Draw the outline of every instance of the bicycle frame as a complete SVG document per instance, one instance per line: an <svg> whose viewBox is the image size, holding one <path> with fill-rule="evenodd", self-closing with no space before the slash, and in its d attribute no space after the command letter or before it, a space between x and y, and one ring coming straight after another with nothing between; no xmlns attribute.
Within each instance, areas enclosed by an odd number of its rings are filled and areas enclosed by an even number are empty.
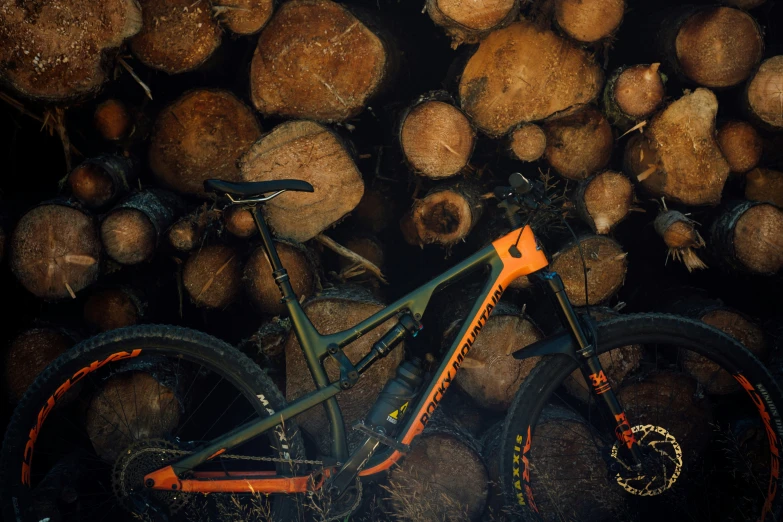
<svg viewBox="0 0 783 522"><path fill-rule="evenodd" d="M499 299L512 281L543 269L549 264L528 225L514 230L427 283L350 329L330 335L320 335L305 314L291 288L286 271L281 264L265 222L257 209L254 216L274 269L273 273L291 317L294 329L316 385L316 390L296 400L282 410L264 418L252 421L220 437L196 452L144 477L146 486L153 489L201 492L223 492L298 493L319 488L329 469L314 483L312 475L294 476L281 476L263 472L252 473L244 472L215 474L194 472L188 479L180 479L182 474L320 404L325 404L331 428L333 458L344 463L348 455L343 419L335 397L341 390L339 382L330 383L323 366L324 359L329 356L329 346L342 348L401 312L408 312L418 319L422 316L434 292L446 285L486 267L490 268L488 279L455 340L440 365L435 377L421 395L395 439L398 443L408 445L423 430ZM370 460L359 476L374 475L390 468L403 455L399 451L389 449ZM361 374L372 364L368 356L355 366Z"/></svg>

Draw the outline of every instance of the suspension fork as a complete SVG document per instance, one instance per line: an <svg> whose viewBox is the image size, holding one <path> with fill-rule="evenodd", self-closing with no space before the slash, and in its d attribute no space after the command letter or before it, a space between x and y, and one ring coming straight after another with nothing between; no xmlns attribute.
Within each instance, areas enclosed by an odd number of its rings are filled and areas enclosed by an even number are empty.
<svg viewBox="0 0 783 522"><path fill-rule="evenodd" d="M632 425L628 420L624 409L620 403L605 374L598 356L595 344L597 340L594 328L590 339L586 335L582 324L575 312L566 293L561 277L555 272L546 272L539 275L559 306L562 316L579 348L572 355L578 362L586 382L590 385L595 395L599 410L608 422L615 427L615 436L629 451L631 460L630 464L637 469L642 469L642 456L640 447L632 431Z"/></svg>

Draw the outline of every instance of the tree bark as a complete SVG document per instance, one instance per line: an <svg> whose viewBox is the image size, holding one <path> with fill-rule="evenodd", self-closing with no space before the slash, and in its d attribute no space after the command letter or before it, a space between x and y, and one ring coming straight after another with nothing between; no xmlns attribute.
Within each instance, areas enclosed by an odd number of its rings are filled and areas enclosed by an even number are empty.
<svg viewBox="0 0 783 522"><path fill-rule="evenodd" d="M155 0L140 0L143 14L143 28L130 42L130 47L134 55L143 63L149 67L173 74L194 70L204 63L221 44L221 29L212 16L212 11L209 3L194 3L190 0L169 0L162 2Z"/></svg>
<svg viewBox="0 0 783 522"><path fill-rule="evenodd" d="M753 117L771 130L776 131L783 128L783 108L780 101L780 93L783 89L783 55L770 57L763 62L755 72L747 85L745 96L748 110Z"/></svg>
<svg viewBox="0 0 783 522"><path fill-rule="evenodd" d="M115 99L108 99L97 106L93 119L94 125L99 134L107 141L118 141L127 137L130 133L133 127L133 122L126 106L121 100Z"/></svg>
<svg viewBox="0 0 783 522"><path fill-rule="evenodd" d="M592 43L606 38L610 38L619 27L622 21L626 6L624 0L554 0L554 12L557 25L566 35L581 43Z"/></svg>
<svg viewBox="0 0 783 522"><path fill-rule="evenodd" d="M629 140L625 153L625 172L636 179L652 194L688 205L715 205L719 203L722 191L730 170L729 165L722 153L715 138L715 118L718 108L717 98L711 91L699 88L674 102L652 119L645 134L635 136Z"/></svg>
<svg viewBox="0 0 783 522"><path fill-rule="evenodd" d="M634 198L633 186L630 180L623 174L611 171L605 171L581 182L577 189L575 200L580 217L598 234L608 234L620 222L627 217L631 210Z"/></svg>
<svg viewBox="0 0 783 522"><path fill-rule="evenodd" d="M393 60L388 44L344 7L329 0L295 0L282 4L261 34L251 63L250 88L253 104L265 116L308 119L326 122L343 121L360 113L372 96L378 92L387 76Z"/></svg>
<svg viewBox="0 0 783 522"><path fill-rule="evenodd" d="M455 182L438 186L429 191L424 198L415 200L412 207L401 220L401 230L406 241L410 244L422 247L427 244L438 244L444 246L450 246L465 238L476 224L483 210L483 203L480 198L477 188L467 182Z"/></svg>
<svg viewBox="0 0 783 522"><path fill-rule="evenodd" d="M756 167L762 157L762 140L759 134L750 124L740 121L727 121L717 129L717 138L721 151L728 162L732 173L745 173Z"/></svg>
<svg viewBox="0 0 783 522"><path fill-rule="evenodd" d="M299 179L311 183L315 189L314 193L290 192L277 197L264 205L263 210L268 223L277 235L302 242L312 238L341 219L357 206L365 190L361 175L344 143L334 132L319 124L307 121L292 121L279 125L250 148L240 161L242 181L264 181L280 179Z"/></svg>
<svg viewBox="0 0 783 522"><path fill-rule="evenodd" d="M170 228L167 233L168 241L175 250L182 252L189 252L201 245L205 237L207 229L217 220L217 212L204 205L175 222Z"/></svg>
<svg viewBox="0 0 783 522"><path fill-rule="evenodd" d="M442 27L452 40L452 49L456 48L463 43L476 43L495 30L505 27L515 19L519 12L519 3L525 3L525 0L480 0L469 2L462 2L458 0L426 0L425 9L434 23Z"/></svg>
<svg viewBox="0 0 783 522"><path fill-rule="evenodd" d="M281 301L281 294L272 274L272 268L264 248L259 246L253 252L245 264L244 273L244 278L248 283L246 287L249 297L263 313L277 315L285 313L287 309ZM312 297L317 279L316 272L312 257L303 245L297 243L277 241L275 245L282 264L288 272L290 281L295 293L299 298Z"/></svg>
<svg viewBox="0 0 783 522"><path fill-rule="evenodd" d="M619 68L613 72L606 84L603 96L604 113L612 124L622 129L629 129L637 122L649 117L662 105L665 98L665 86L666 78L659 70L660 63L654 63L649 65L643 64Z"/></svg>
<svg viewBox="0 0 783 522"><path fill-rule="evenodd" d="M783 211L776 207L767 203L755 202L741 202L730 205L714 222L711 229L711 244L717 256L730 267L742 271L760 274L773 275L780 271L783 266Z"/></svg>
<svg viewBox="0 0 783 522"><path fill-rule="evenodd" d="M177 216L182 213L184 206L181 200L172 193L157 189L149 189L133 195L107 213L101 224L101 238L107 255L120 264L131 265L149 261L154 255L163 235L173 223Z"/></svg>
<svg viewBox="0 0 783 522"><path fill-rule="evenodd" d="M261 128L251 110L229 91L198 89L185 94L162 111L157 120L150 142L149 159L150 167L160 182L182 193L199 196L204 196L203 181L212 178L236 182L242 180L237 163L241 155L246 152L261 135Z"/></svg>
<svg viewBox="0 0 783 522"><path fill-rule="evenodd" d="M27 330L18 335L10 342L4 357L4 375L5 387L12 403L16 404L36 378L46 367L60 355L75 344L75 339L73 335L63 329L48 327L40 327Z"/></svg>
<svg viewBox="0 0 783 522"><path fill-rule="evenodd" d="M74 197L86 207L92 209L102 209L114 203L120 197L134 187L137 177L134 162L128 158L116 155L102 155L85 160L69 174L67 182L69 188Z"/></svg>
<svg viewBox="0 0 783 522"><path fill-rule="evenodd" d="M448 513L448 519L463 522L479 519L485 507L488 493L488 474L480 455L480 449L477 442L471 436L445 421L426 429L424 433L416 439L410 452L398 467L390 473L386 489L390 496L389 507L394 517L401 520L441 520L444 513ZM445 482L441 477L451 477Z"/></svg>
<svg viewBox="0 0 783 522"><path fill-rule="evenodd" d="M762 168L757 168L747 173L745 177L745 196L748 200L771 203L776 206L783 208L783 172L775 170Z"/></svg>
<svg viewBox="0 0 783 522"><path fill-rule="evenodd" d="M136 0L113 0L97 3L87 0L57 0L33 7L25 3L7 3L0 19L0 79L26 97L47 102L62 102L94 95L108 78L109 72L107 56L115 53L125 39L139 32L142 25L142 12Z"/></svg>
<svg viewBox="0 0 783 522"><path fill-rule="evenodd" d="M350 328L382 309L383 305L364 288L352 285L347 285L329 289L305 303L304 310L320 334L327 335ZM356 421L364 419L386 381L394 376L396 368L403 359L404 346L400 345L387 356L379 360L361 376L357 384L337 397L346 425L351 427ZM286 400L292 401L315 389L314 384L296 336L289 336L285 349L286 359ZM330 433L328 421L322 408L314 408L297 417L298 425L311 436L325 455L330 451ZM370 351L373 344L395 324L395 319L390 319L376 329L364 335L343 349L346 356L355 364ZM331 382L339 378L339 368L333 359L326 359L324 365ZM347 434L350 448L356 447L367 437L351 429Z"/></svg>
<svg viewBox="0 0 783 522"><path fill-rule="evenodd" d="M663 209L656 218L654 222L654 228L661 237L668 248L667 259L671 256L674 260L682 262L690 272L697 269L704 269L708 266L699 258L695 250L705 246L705 242L696 227L697 223L688 218L679 211Z"/></svg>
<svg viewBox="0 0 783 522"><path fill-rule="evenodd" d="M531 162L540 159L543 155L546 149L546 135L544 131L540 126L530 123L523 123L510 132L509 137L509 147L513 157L524 162Z"/></svg>
<svg viewBox="0 0 783 522"><path fill-rule="evenodd" d="M685 6L675 10L663 23L659 36L659 43L672 68L682 77L701 86L712 88L728 88L739 84L748 78L762 59L764 45L762 31L752 16L743 11L729 7L711 6L696 7L692 6Z"/></svg>
<svg viewBox="0 0 783 522"><path fill-rule="evenodd" d="M199 307L212 308L225 308L239 296L241 285L241 267L238 252L229 246L217 244L202 247L191 255L185 264L183 275L183 284L194 303Z"/></svg>
<svg viewBox="0 0 783 522"><path fill-rule="evenodd" d="M575 306L583 306L587 303L585 295L585 268L587 272L587 285L589 304L599 304L605 302L613 296L623 286L627 268L627 255L616 241L605 236L589 236L582 236L579 240L584 258L584 265L576 241L571 241L557 251L552 257L551 268L560 275L563 280L568 297Z"/></svg>
<svg viewBox="0 0 783 522"><path fill-rule="evenodd" d="M546 135L546 144L545 157L548 162L558 173L567 178L579 180L584 179L606 166L609 162L614 144L614 137L611 127L605 117L597 110L591 107L575 114L544 123L543 128Z"/></svg>
<svg viewBox="0 0 783 522"><path fill-rule="evenodd" d="M453 176L461 172L468 164L475 145L476 133L464 113L452 104L450 96L441 90L421 97L405 111L401 120L399 138L403 154L411 169L420 176L432 179L441 179Z"/></svg>
<svg viewBox="0 0 783 522"><path fill-rule="evenodd" d="M604 75L587 51L580 49L549 31L541 31L530 22L523 20L494 32L481 42L477 51L468 61L462 73L459 85L460 105L478 128L491 137L500 137L520 123L542 120L556 113L566 113L595 100L599 96ZM540 78L549 78L545 83Z"/></svg>
<svg viewBox="0 0 783 522"><path fill-rule="evenodd" d="M101 255L101 247L97 225L93 217L75 207L55 202L40 204L28 212L20 219L11 237L9 259L12 272L27 290L40 298L53 301L71 296L95 282L99 276Z"/></svg>

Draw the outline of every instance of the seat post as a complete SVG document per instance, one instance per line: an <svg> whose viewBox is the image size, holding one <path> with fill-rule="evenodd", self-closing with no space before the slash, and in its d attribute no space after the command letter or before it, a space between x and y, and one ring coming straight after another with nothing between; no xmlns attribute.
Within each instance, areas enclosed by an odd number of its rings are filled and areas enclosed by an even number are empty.
<svg viewBox="0 0 783 522"><path fill-rule="evenodd" d="M270 232L259 207L255 206L253 210L253 217L262 239L263 244L271 263L273 270L272 274L275 281L280 289L284 302L292 299L297 300L291 284L286 269L283 267L272 238Z"/></svg>

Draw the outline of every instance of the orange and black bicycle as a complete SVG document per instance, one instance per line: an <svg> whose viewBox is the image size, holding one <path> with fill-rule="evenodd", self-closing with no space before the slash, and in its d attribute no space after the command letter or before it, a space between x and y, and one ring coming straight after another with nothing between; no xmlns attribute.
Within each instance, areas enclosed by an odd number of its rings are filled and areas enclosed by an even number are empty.
<svg viewBox="0 0 783 522"><path fill-rule="evenodd" d="M650 314L626 315L599 323L573 310L559 275L547 270L548 261L520 214L541 205L542 188L515 173L507 186L495 190L513 230L426 284L346 331L322 336L307 318L289 282L260 209L261 203L286 191L313 191L308 183L292 180L237 184L210 180L205 188L254 209L256 222L316 390L288 404L263 370L231 346L197 331L167 326L141 326L111 331L90 339L61 356L43 372L18 404L7 431L2 450L2 513L7 521L76 520L192 520L209 512L209 501L260 494L273 520L295 520L308 517L305 499L329 499L319 518L344 520L360 503L362 481L385 472L402 459L429 421L508 284L526 274L546 288L558 305L564 329L560 333L513 353L514 358L542 357L515 395L501 434L500 478L507 500L506 518L526 520L572 520L574 514L561 510L563 495L577 495L593 505L590 520L782 520L783 496L779 493L783 428L781 391L763 365L737 341L702 323L671 315ZM415 358L401 363L363 422L347 428L361 433L364 442L349 452L345 425L335 396L357 384L367 369L420 329L431 296L443 287L483 269L487 280L454 342L434 372L426 372ZM308 455L294 417L310 408L324 408L331 426L330 455ZM168 388L168 405L151 409L134 393L112 402L105 399L138 371L166 386L145 387L139 394ZM350 361L342 348L393 318L397 321L362 360ZM560 422L560 432L542 427L553 409L580 421L572 429ZM592 455L592 467L562 465L569 455ZM155 437L126 421L151 415ZM330 358L340 369L340 378L330 382L323 365ZM572 491L585 475L592 475L596 490ZM620 385L633 380L645 394L624 393ZM106 404L98 408L87 406L102 399ZM101 436L115 445L99 444Z"/></svg>

